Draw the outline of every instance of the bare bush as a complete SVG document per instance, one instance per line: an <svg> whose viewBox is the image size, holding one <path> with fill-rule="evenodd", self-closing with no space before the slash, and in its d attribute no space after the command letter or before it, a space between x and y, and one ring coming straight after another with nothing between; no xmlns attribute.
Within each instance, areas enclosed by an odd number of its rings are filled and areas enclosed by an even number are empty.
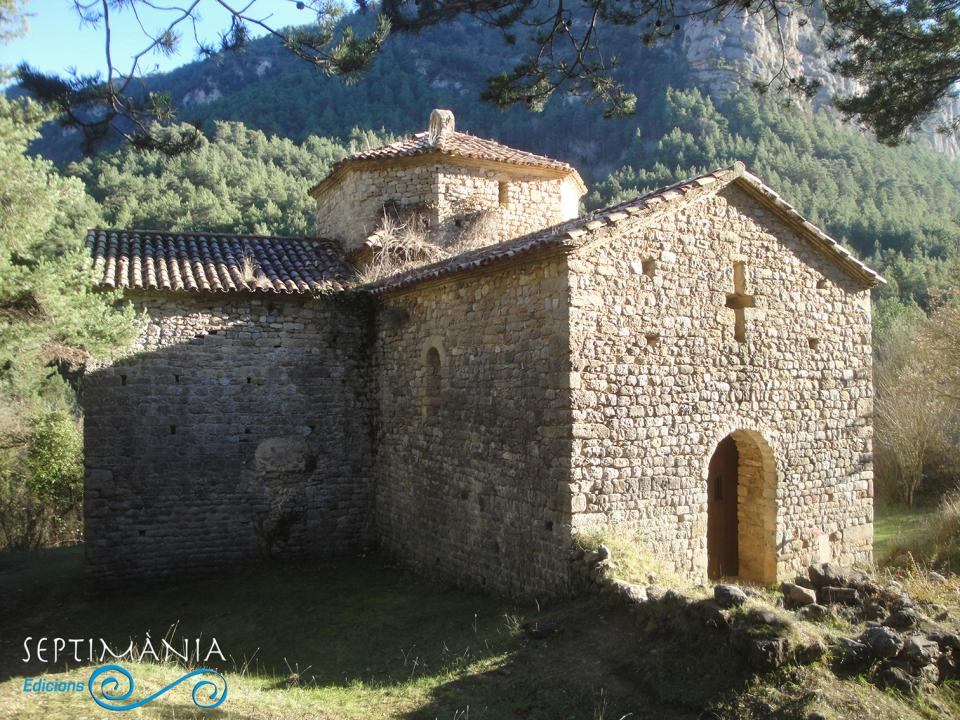
<svg viewBox="0 0 960 720"><path fill-rule="evenodd" d="M954 287L948 294L936 291L930 292L934 305L928 321L922 324L917 334L917 347L923 354L934 359L936 367L933 379L940 393L946 398L956 403L960 403L960 287ZM954 272L960 272L960 266L954 265Z"/></svg>
<svg viewBox="0 0 960 720"><path fill-rule="evenodd" d="M447 258L451 254L443 248L430 242L426 224L422 217L415 213L402 220L385 211L378 231L370 239L373 251L370 259L360 271L359 275L362 282L367 283L375 282L391 276Z"/></svg>
<svg viewBox="0 0 960 720"><path fill-rule="evenodd" d="M240 270L243 281L249 286L262 289L270 286L269 280L264 274L255 258L252 254L245 253L242 262Z"/></svg>
<svg viewBox="0 0 960 720"><path fill-rule="evenodd" d="M422 213L423 207L400 207L384 205L383 217L377 230L368 240L369 255L359 269L358 276L363 283L370 283L474 250L495 244L499 241L497 215L493 209L483 207L471 198L460 202L454 209L455 221L446 223L444 228L430 228Z"/></svg>
<svg viewBox="0 0 960 720"><path fill-rule="evenodd" d="M498 242L499 229L496 212L489 209L479 209L463 215L459 230L446 245L447 251L453 256L492 245Z"/></svg>
<svg viewBox="0 0 960 720"><path fill-rule="evenodd" d="M948 435L956 422L956 405L944 395L937 377L937 358L918 345L917 338L923 325L917 326L904 326L894 329L886 340L879 355L875 373L876 393L875 410L876 466L879 491L912 507L924 479L925 471L936 458L951 450Z"/></svg>

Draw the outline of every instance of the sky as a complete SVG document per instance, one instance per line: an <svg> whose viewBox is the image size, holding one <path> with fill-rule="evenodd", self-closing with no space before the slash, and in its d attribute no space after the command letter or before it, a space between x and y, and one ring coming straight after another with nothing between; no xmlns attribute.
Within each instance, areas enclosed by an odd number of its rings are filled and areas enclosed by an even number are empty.
<svg viewBox="0 0 960 720"><path fill-rule="evenodd" d="M74 67L83 75L106 70L103 26L97 27L82 24L70 0L31 0L27 3L28 29L26 35L0 46L0 66L12 67L24 61L44 71L63 73ZM115 66L122 69L129 68L132 57L151 42L144 34L133 12L126 10L111 12L112 52ZM249 14L260 19L270 16L269 22L274 28L308 23L316 18L310 9L298 10L296 0L255 0ZM182 39L178 53L170 57L155 53L141 60L142 72L166 71L196 59L196 47L192 32L187 23L181 23ZM196 27L202 40L217 43L218 34L229 27L229 14L213 0L201 0L197 10L201 17ZM161 12L143 8L138 11L145 28L152 31L159 27L165 27L178 16L171 12ZM174 0L159 0L151 4L171 6L187 4ZM237 0L236 7L247 4L250 0Z"/></svg>

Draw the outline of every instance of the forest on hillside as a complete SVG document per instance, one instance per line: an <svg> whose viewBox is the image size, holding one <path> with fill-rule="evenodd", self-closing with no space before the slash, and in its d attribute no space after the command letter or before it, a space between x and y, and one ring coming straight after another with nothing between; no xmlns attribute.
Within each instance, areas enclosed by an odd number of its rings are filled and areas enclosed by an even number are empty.
<svg viewBox="0 0 960 720"><path fill-rule="evenodd" d="M313 229L312 205L305 191L345 155L423 128L431 107L450 107L457 113L457 128L571 162L579 168L591 187L585 211L740 160L805 214L886 276L889 283L874 292L877 395L877 495L891 502L940 497L957 483L958 419L945 391L956 381L960 344L953 346L957 260L960 256L960 164L918 143L894 148L880 145L826 108L815 110L793 96L747 92L716 100L697 88L668 45L649 50L630 40L627 30L611 40L622 61L621 77L642 99L633 118L604 121L598 108L569 96L557 96L541 114L515 109L503 113L476 101L497 38L460 22L389 44L368 77L354 86L319 76L269 40L254 41L243 53L199 62L150 79L153 88L169 91L181 107L181 118L199 121L205 136L196 152L173 157L117 145L83 158L75 137L58 129L46 112L25 98L0 99L0 161L11 170L2 177L0 287L0 439L0 548L77 539L82 463L79 368L129 341L135 320L117 296L91 293L84 279L82 241L86 225L306 235ZM189 132L185 125L165 132Z"/></svg>

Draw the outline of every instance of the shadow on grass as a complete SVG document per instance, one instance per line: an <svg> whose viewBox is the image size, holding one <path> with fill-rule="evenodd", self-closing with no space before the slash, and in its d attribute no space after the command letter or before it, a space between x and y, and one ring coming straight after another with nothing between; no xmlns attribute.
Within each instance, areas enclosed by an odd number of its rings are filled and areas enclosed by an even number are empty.
<svg viewBox="0 0 960 720"><path fill-rule="evenodd" d="M808 690L804 672L786 666L760 679L759 672L748 663L735 632L715 624L716 615L712 601L676 605L669 600L651 602L631 609L606 605L600 597L567 604L541 619L564 629L559 634L523 643L501 666L481 674L457 678L434 689L429 703L403 716L409 720L431 720L441 717L498 718L519 717L537 720L560 718L629 718L635 720L662 718L777 718L781 720L806 720L816 696ZM775 636L786 630L777 623L760 625L754 620L756 636Z"/></svg>
<svg viewBox="0 0 960 720"><path fill-rule="evenodd" d="M173 704L167 703L164 707L165 716L179 720L261 720L262 716L239 714L234 710L225 710L218 708L202 710L189 703L181 704Z"/></svg>
<svg viewBox="0 0 960 720"><path fill-rule="evenodd" d="M598 597L565 603L539 616L538 620L560 630L541 639L523 638L503 663L482 673L463 676L434 688L428 703L403 715L406 720L434 720L438 718L467 718L471 720L515 718L530 720L584 719L675 720L693 720L699 714L680 705L660 701L644 680L638 660L648 650L639 639L637 618L623 610L611 607Z"/></svg>
<svg viewBox="0 0 960 720"><path fill-rule="evenodd" d="M266 693L282 695L291 675L319 701L329 689L362 687L367 694L358 707L376 696L419 697L415 702L398 701L395 717L419 720L442 718L555 720L569 718L693 718L742 689L752 676L722 633L712 633L673 617L616 609L597 597L547 604L541 609L435 585L379 558L247 569L244 574L146 590L122 596L95 598L84 595L78 583L83 553L76 549L0 557L0 572L6 581L0 589L0 601L13 611L0 613L0 680L63 669L63 664L22 663L24 637L103 638L115 646L126 647L131 638L141 644L149 631L155 647L174 625L177 639L200 638L204 652L213 636L229 661L200 660L202 665L261 678ZM554 631L529 638L519 627L524 620L535 620ZM187 706L177 708L187 716L218 717Z"/></svg>
<svg viewBox="0 0 960 720"><path fill-rule="evenodd" d="M101 637L115 648L143 642L148 632L155 647L174 630L181 649L184 638L199 638L202 655L214 637L228 661L201 658L201 663L223 671L240 672L282 680L297 671L305 683L340 686L355 683L395 684L407 682L412 675L448 672L480 658L505 651L511 640L504 617L518 612L510 602L435 586L378 558L331 563L251 568L244 574L146 590L114 597L88 597L80 587L82 548L69 548L0 557L0 665L0 680L62 668L63 663L22 663L24 638L93 638L97 648Z"/></svg>

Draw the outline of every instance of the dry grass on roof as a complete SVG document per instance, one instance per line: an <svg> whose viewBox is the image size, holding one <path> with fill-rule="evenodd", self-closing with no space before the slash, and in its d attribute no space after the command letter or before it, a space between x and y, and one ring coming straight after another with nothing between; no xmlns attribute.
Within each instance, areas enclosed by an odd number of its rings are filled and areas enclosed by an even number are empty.
<svg viewBox="0 0 960 720"><path fill-rule="evenodd" d="M445 244L439 245L431 240L426 222L419 214L411 214L401 219L385 211L378 231L373 236L376 247L371 259L359 272L360 282L364 284L376 282L477 249L497 243L497 228L496 215L493 211L481 210L473 214L458 233Z"/></svg>

